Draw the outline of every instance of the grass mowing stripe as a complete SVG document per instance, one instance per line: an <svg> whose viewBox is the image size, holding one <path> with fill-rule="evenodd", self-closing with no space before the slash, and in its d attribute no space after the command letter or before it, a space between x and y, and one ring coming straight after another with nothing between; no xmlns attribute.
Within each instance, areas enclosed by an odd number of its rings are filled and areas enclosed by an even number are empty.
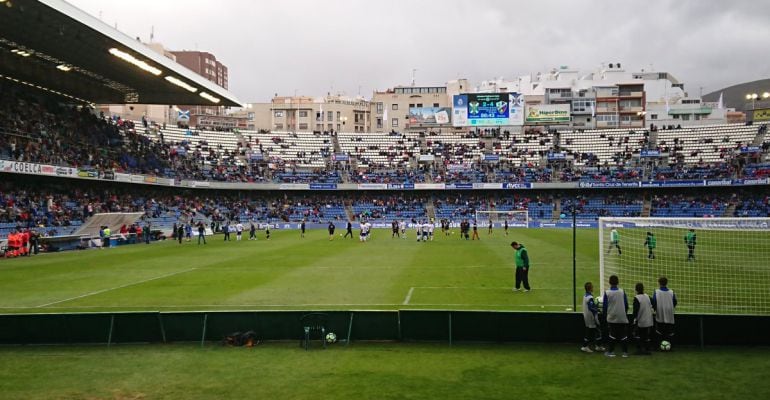
<svg viewBox="0 0 770 400"><path fill-rule="evenodd" d="M177 275L184 273L190 272L198 268L192 268L185 270L167 274L143 280L114 287L92 292L58 301L48 303L41 305L35 307L37 308L41 308L70 301L79 299L99 294L132 286L138 285L144 283Z"/></svg>

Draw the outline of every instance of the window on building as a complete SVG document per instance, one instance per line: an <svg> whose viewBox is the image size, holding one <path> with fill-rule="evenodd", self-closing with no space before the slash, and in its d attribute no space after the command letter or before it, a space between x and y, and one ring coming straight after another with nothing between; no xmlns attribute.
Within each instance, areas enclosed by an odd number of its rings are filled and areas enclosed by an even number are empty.
<svg viewBox="0 0 770 400"><path fill-rule="evenodd" d="M274 113L274 117L277 118L283 118L284 116L284 112L282 111L275 111Z"/></svg>
<svg viewBox="0 0 770 400"><path fill-rule="evenodd" d="M398 127L398 118L392 118L391 125L391 127L396 128Z"/></svg>
<svg viewBox="0 0 770 400"><path fill-rule="evenodd" d="M341 131L341 124L337 124L337 128L336 130L337 132Z"/></svg>
<svg viewBox="0 0 770 400"><path fill-rule="evenodd" d="M307 131L308 129L308 124L306 123L300 123L299 126L299 130L303 131Z"/></svg>
<svg viewBox="0 0 770 400"><path fill-rule="evenodd" d="M691 118L690 114L682 114L681 117L681 119L685 121L689 121Z"/></svg>
<svg viewBox="0 0 770 400"><path fill-rule="evenodd" d="M341 121L341 112L339 111L337 111L336 114L337 121Z"/></svg>
<svg viewBox="0 0 770 400"><path fill-rule="evenodd" d="M398 109L398 104L392 104L392 109L393 111L397 111Z"/></svg>
<svg viewBox="0 0 770 400"><path fill-rule="evenodd" d="M416 107L421 108L423 107L423 104L422 103L418 103L416 106Z"/></svg>
<svg viewBox="0 0 770 400"><path fill-rule="evenodd" d="M300 110L302 111L299 111L299 117L302 118L307 118L308 116L308 112L304 110Z"/></svg>
<svg viewBox="0 0 770 400"><path fill-rule="evenodd" d="M376 110L377 114L382 114L383 112L384 106L383 108L383 103L379 102L377 103L376 104Z"/></svg>
<svg viewBox="0 0 770 400"><path fill-rule="evenodd" d="M678 120L680 116L678 114L674 114L676 115L673 115L673 119Z"/></svg>
<svg viewBox="0 0 770 400"><path fill-rule="evenodd" d="M440 107L439 103L433 103L433 107L436 108Z"/></svg>
<svg viewBox="0 0 770 400"><path fill-rule="evenodd" d="M653 120L657 120L658 116L657 114L650 114L650 119Z"/></svg>
<svg viewBox="0 0 770 400"><path fill-rule="evenodd" d="M415 106L415 104L414 103L410 103L409 106L409 108L414 108Z"/></svg>
<svg viewBox="0 0 770 400"><path fill-rule="evenodd" d="M250 111L247 115L247 120L252 121L253 121L255 117L255 113L251 112Z"/></svg>
<svg viewBox="0 0 770 400"><path fill-rule="evenodd" d="M327 114L327 121L332 121L333 119L333 111L328 111ZM330 131L332 129L331 124L329 127Z"/></svg>
<svg viewBox="0 0 770 400"><path fill-rule="evenodd" d="M327 129L328 131L332 131L333 129L333 124L327 124Z"/></svg>
<svg viewBox="0 0 770 400"><path fill-rule="evenodd" d="M275 124L274 125L274 129L277 130L282 130L284 125L281 123L277 123Z"/></svg>

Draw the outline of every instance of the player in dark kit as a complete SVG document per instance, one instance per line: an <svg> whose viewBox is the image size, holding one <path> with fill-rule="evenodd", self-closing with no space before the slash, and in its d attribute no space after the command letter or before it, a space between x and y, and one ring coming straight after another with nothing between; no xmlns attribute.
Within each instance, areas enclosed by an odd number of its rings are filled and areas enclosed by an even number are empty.
<svg viewBox="0 0 770 400"><path fill-rule="evenodd" d="M301 222L300 226L301 232L301 238L303 238L305 237L306 227L306 223L304 219Z"/></svg>
<svg viewBox="0 0 770 400"><path fill-rule="evenodd" d="M657 240L652 232L647 232L647 234L646 239L643 245L647 247L648 249L648 258L651 259L655 259L654 249L656 248L656 244Z"/></svg>
<svg viewBox="0 0 770 400"><path fill-rule="evenodd" d="M395 220L394 220L391 225L392 227L392 238L399 237L400 237L399 232L399 225L397 221Z"/></svg>
<svg viewBox="0 0 770 400"><path fill-rule="evenodd" d="M332 221L330 221L328 227L329 236L329 240L331 241L333 240L336 227Z"/></svg>
<svg viewBox="0 0 770 400"><path fill-rule="evenodd" d="M507 219L505 220L504 221L504 231L506 236L508 236L508 229L509 227Z"/></svg>
<svg viewBox="0 0 770 400"><path fill-rule="evenodd" d="M694 252L696 244L697 238L696 234L694 229L690 229L686 234L684 238L684 241L688 249L688 256L687 261L694 261L695 259Z"/></svg>
<svg viewBox="0 0 770 400"><path fill-rule="evenodd" d="M206 244L205 233L205 226L203 222L199 221L197 225L198 231L198 245L200 245L202 240L204 245Z"/></svg>
<svg viewBox="0 0 770 400"><path fill-rule="evenodd" d="M343 238L347 238L349 234L351 239L353 238L352 225L351 221L348 220L346 224L346 232Z"/></svg>

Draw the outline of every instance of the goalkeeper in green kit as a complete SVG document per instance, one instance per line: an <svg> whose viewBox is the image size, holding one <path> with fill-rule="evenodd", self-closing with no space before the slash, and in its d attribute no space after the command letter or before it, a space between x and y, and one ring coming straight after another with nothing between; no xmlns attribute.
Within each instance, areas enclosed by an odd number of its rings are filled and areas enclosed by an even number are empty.
<svg viewBox="0 0 770 400"><path fill-rule="evenodd" d="M694 261L695 259L694 252L696 244L697 236L693 228L691 228L684 237L684 241L688 249L688 256L687 261Z"/></svg>
<svg viewBox="0 0 770 400"><path fill-rule="evenodd" d="M623 254L622 253L619 242L620 241L620 237L618 232L616 228L612 228L610 234L610 245L608 249L607 254L611 254L610 253L613 248L613 247L617 248L618 254L619 255Z"/></svg>
<svg viewBox="0 0 770 400"><path fill-rule="evenodd" d="M646 237L646 239L643 245L647 247L648 251L648 258L651 259L655 259L654 249L656 248L656 242L657 242L656 238L652 232L647 232Z"/></svg>

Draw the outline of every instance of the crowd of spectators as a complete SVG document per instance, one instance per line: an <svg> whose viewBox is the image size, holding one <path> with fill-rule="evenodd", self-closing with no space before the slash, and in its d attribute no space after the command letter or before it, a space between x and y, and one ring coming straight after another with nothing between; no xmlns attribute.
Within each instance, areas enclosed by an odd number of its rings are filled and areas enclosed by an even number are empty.
<svg viewBox="0 0 770 400"><path fill-rule="evenodd" d="M625 136L613 141L618 150L612 163L600 164L593 153L572 154L570 162L553 165L547 160L547 151L560 149L559 132L529 128L519 134L499 129L475 130L464 134L427 132L417 137L393 132L374 142L362 141L348 155L352 161L334 162L332 154L342 140L338 134L318 132L320 147L316 150L303 148L289 157L279 155L285 140L277 136L262 142L251 133L231 129L187 128L182 138L163 133L166 127L145 119L135 122L97 113L87 107L66 106L48 98L37 97L15 86L4 83L0 87L0 159L118 172L133 173L176 179L250 183L413 183L566 182L589 181L608 182L650 180L691 180L745 178L760 178L770 176L770 166L761 163L763 153L752 153L752 157L739 160L730 146L720 162L686 164L683 157L674 157L665 166L658 162L653 166L632 159L631 155L650 146L648 134L640 141ZM212 130L232 136L233 146L226 146L203 134ZM675 154L679 145L675 140L672 146L657 147L659 152ZM424 163L419 160L420 155L433 155L436 161ZM770 148L767 141L759 147L765 154ZM308 164L309 159L321 160L321 164ZM703 138L704 143L723 139ZM763 125L757 128L760 135L767 127ZM355 142L361 137L344 137ZM487 155L499 157L486 160Z"/></svg>

